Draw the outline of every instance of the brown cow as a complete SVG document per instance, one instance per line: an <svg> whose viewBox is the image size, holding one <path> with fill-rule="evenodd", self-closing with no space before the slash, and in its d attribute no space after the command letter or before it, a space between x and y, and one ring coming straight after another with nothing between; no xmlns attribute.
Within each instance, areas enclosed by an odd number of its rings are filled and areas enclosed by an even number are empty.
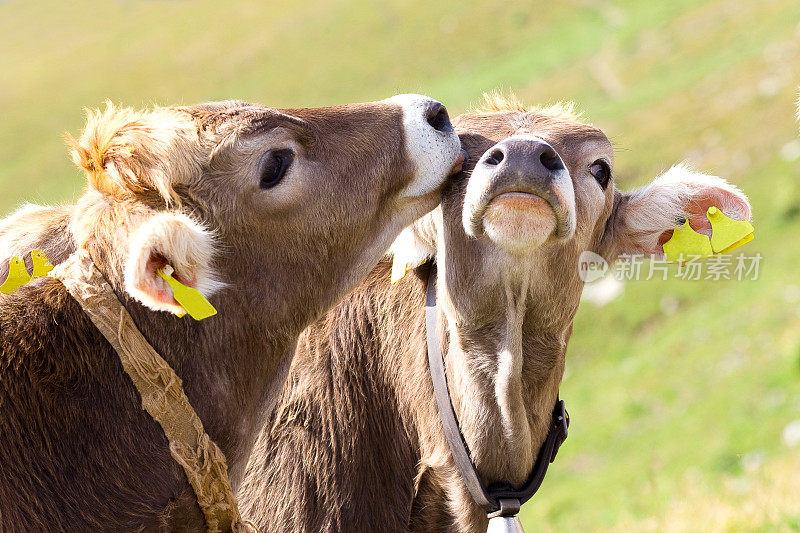
<svg viewBox="0 0 800 533"><path fill-rule="evenodd" d="M485 110L460 116L454 123L475 165L472 174L445 190L442 206L399 237L394 246L395 260L414 265L430 256L437 257L439 317L451 399L470 453L484 484L504 481L518 486L527 479L547 432L564 367L565 353L583 284L577 268L580 252L590 249L612 262L622 252L660 254L660 241L687 216L696 228L711 202L740 219L749 217L747 198L723 180L676 167L637 192L623 194L614 187L611 171L614 154L606 135L559 108L526 110L517 103L493 99ZM391 286L389 261L383 261L357 290L302 335L281 403L265 425L254 450L239 497L245 515L272 531L486 531L487 516L472 500L456 471L439 419L427 363L424 302L429 267L423 266Z"/></svg>
<svg viewBox="0 0 800 533"><path fill-rule="evenodd" d="M81 139L73 142L73 158L88 173L88 192L73 207L27 207L0 223L0 279L5 279L9 256L40 247L57 263L77 249L87 250L147 339L183 380L185 391L209 434L226 456L232 487L237 487L256 436L281 389L300 333L371 270L401 229L437 204L445 177L461 166L460 146L443 105L424 96L404 95L380 102L314 109L279 110L235 101L137 112L112 107L91 114ZM141 408L141 400L115 352L59 281L43 277L0 299L0 531L204 529L205 523L183 469L172 459L162 428ZM199 323L170 313L182 310L155 270L171 264L178 279L208 295L220 314Z"/></svg>

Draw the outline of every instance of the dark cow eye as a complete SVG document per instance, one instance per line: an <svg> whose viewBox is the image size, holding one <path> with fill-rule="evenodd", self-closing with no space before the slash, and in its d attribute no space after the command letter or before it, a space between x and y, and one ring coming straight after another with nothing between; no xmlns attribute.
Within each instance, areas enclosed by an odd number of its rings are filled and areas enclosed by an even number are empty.
<svg viewBox="0 0 800 533"><path fill-rule="evenodd" d="M611 177L611 172L607 162L600 160L598 160L590 165L589 170L592 176L593 176L603 189L606 189Z"/></svg>
<svg viewBox="0 0 800 533"><path fill-rule="evenodd" d="M260 187L263 189L268 189L275 186L282 180L292 163L294 158L294 153L290 150L275 150L268 152L262 157L260 173Z"/></svg>

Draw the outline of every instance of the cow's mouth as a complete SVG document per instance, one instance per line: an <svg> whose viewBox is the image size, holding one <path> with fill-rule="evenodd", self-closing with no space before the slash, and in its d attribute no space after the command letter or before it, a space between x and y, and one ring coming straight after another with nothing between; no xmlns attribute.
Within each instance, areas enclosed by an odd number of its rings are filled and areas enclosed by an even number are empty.
<svg viewBox="0 0 800 533"><path fill-rule="evenodd" d="M569 236L572 232L569 216L563 205L554 194L551 199L529 191L519 190L501 191L476 204L469 215L470 233L477 236L484 234L490 239L501 246L518 249L528 249L537 247L552 238L563 238Z"/></svg>
<svg viewBox="0 0 800 533"><path fill-rule="evenodd" d="M549 239L556 229L558 222L555 212L549 202L540 196L531 193L514 191L499 194L487 203L482 217L482 221L485 234L493 241L505 247L518 248L533 248L539 246Z"/></svg>

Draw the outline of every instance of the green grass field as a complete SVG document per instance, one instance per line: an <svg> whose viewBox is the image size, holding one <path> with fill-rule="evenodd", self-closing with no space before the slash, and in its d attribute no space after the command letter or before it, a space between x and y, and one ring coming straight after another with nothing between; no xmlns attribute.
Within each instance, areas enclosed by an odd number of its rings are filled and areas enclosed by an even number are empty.
<svg viewBox="0 0 800 533"><path fill-rule="evenodd" d="M286 108L378 99L400 92L423 92L444 101L454 115L479 102L481 92L498 88L514 92L531 104L574 99L592 122L604 129L617 148L616 175L620 188L637 186L678 160L731 179L752 197L757 238L741 251L764 256L758 281L642 281L626 283L623 296L604 307L583 303L575 324L562 393L572 416L570 435L540 492L522 511L528 531L800 531L800 445L782 437L785 428L800 418L800 249L800 147L794 105L800 77L800 4L795 0L726 0L513 2L505 5L496 1L386 2L316 0L260 3L195 1L26 2L0 1L0 216L22 202L70 201L82 191L82 176L71 164L61 136L80 131L84 108L100 106L104 99L135 106L239 98Z"/></svg>

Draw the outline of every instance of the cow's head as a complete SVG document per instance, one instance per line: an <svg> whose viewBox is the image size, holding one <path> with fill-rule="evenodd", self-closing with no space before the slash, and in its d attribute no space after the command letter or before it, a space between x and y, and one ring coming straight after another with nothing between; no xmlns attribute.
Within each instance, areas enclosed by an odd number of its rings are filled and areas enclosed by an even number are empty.
<svg viewBox="0 0 800 533"><path fill-rule="evenodd" d="M472 172L447 189L440 209L423 218L392 247L409 265L440 252L439 264L448 270L447 281L452 297L463 300L458 307L473 318L495 312L492 289L500 277L527 279L530 306L542 327L564 331L572 321L583 285L578 272L578 258L583 251L594 251L611 263L622 253L663 257L662 245L686 218L696 230L710 234L711 227L704 213L713 204L733 219L749 219L750 207L746 197L734 186L720 178L692 171L684 165L675 166L637 191L623 194L616 188L613 175L614 149L601 130L582 122L569 105L527 109L514 100L489 98L487 108L457 117L453 122L471 159Z"/></svg>
<svg viewBox="0 0 800 533"><path fill-rule="evenodd" d="M443 180L460 164L460 146L443 105L419 95L401 95L384 101L314 109L279 110L240 102L220 102L187 107L160 108L141 112L109 106L103 111L90 112L85 130L73 145L73 160L87 172L89 187L73 212L71 229L78 247L88 247L115 283L151 309L178 312L182 310L156 271L169 263L177 279L209 296L228 284L239 297L261 287L265 301L281 300L280 307L304 297L307 310L317 314L370 269L401 228L435 206Z"/></svg>

